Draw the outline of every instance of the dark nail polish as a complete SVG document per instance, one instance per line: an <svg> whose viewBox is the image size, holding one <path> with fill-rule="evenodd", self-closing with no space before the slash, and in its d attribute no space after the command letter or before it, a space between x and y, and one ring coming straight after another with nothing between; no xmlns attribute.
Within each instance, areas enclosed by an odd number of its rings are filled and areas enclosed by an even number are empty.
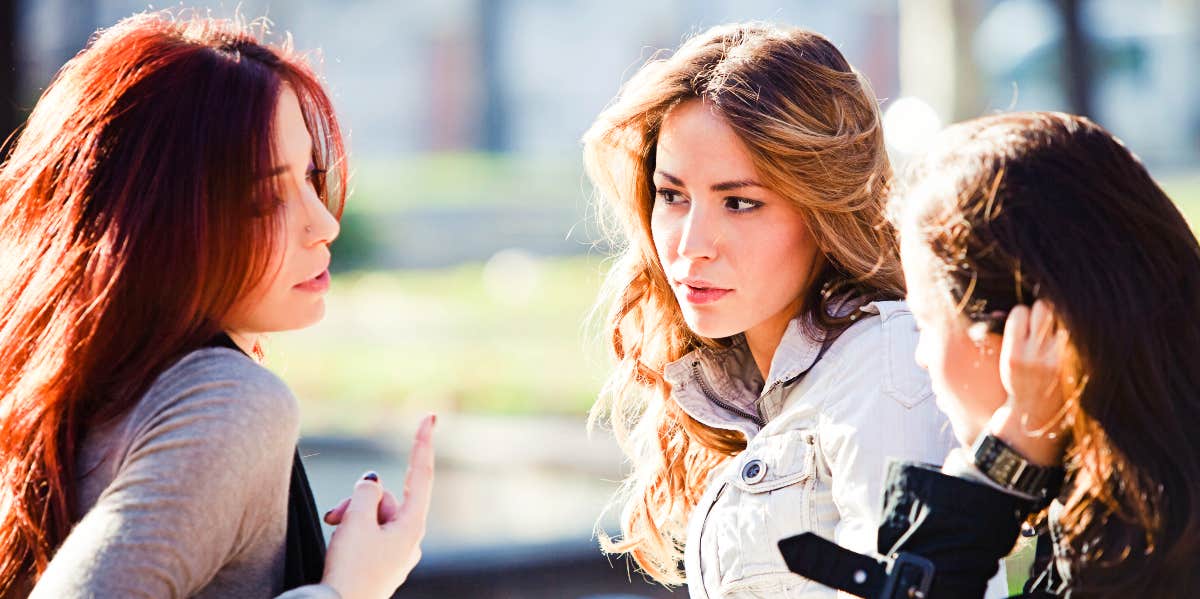
<svg viewBox="0 0 1200 599"><path fill-rule="evenodd" d="M363 475L363 479L378 482L378 474L374 471L369 471Z"/></svg>
<svg viewBox="0 0 1200 599"><path fill-rule="evenodd" d="M333 511L332 509L324 513L323 518L327 520L331 515L332 515Z"/></svg>

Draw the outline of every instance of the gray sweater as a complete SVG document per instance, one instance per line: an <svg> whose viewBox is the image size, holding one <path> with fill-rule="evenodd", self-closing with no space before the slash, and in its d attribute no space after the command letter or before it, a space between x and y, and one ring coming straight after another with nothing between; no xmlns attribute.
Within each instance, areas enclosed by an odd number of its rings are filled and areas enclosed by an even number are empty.
<svg viewBox="0 0 1200 599"><path fill-rule="evenodd" d="M150 598L215 597L263 598L275 596L282 587L290 469L299 431L298 404L283 381L241 353L223 347L193 351L163 373L128 414L86 434L79 453L77 523L32 591L33 599L103 598L112 597ZM288 599L338 597L332 588L316 584L286 593Z"/></svg>

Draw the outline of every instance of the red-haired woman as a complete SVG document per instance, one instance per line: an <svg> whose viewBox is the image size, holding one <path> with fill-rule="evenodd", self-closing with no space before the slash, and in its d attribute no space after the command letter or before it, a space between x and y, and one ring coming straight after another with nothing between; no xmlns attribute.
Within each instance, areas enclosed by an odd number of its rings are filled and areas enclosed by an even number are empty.
<svg viewBox="0 0 1200 599"><path fill-rule="evenodd" d="M154 13L130 17L104 32L60 71L35 108L0 174L0 404L0 597L268 597L287 590L287 597L381 597L389 595L417 562L432 478L431 417L424 421L415 446L406 502L400 504L370 473L356 484L352 498L325 517L337 527L327 557L302 466L295 456L298 428L297 402L284 384L255 361L261 334L313 325L323 315L330 242L336 237L346 178L341 135L327 95L310 69L288 48L265 45L245 25Z"/></svg>

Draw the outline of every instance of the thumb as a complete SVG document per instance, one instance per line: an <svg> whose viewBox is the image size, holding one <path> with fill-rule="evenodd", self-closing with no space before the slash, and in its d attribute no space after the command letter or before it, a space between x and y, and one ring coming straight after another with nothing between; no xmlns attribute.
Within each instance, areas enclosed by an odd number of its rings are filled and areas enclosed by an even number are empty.
<svg viewBox="0 0 1200 599"><path fill-rule="evenodd" d="M342 519L342 525L349 525L353 527L363 526L367 524L378 527L378 511L380 502L383 496L383 489L375 472L368 472L363 478L356 482L348 506Z"/></svg>

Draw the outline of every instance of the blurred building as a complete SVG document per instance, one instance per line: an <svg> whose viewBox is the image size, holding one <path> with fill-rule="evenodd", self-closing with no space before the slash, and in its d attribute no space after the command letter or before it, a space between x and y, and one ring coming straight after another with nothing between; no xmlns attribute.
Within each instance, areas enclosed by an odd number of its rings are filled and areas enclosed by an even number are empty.
<svg viewBox="0 0 1200 599"><path fill-rule="evenodd" d="M292 31L301 48L318 48L357 153L384 156L426 151L475 150L556 156L575 151L580 134L633 70L656 49L675 47L687 34L724 21L759 19L794 24L826 33L869 78L884 101L902 94L925 98L945 122L996 110L1078 108L1069 98L1069 84L1084 69L1064 69L1072 29L1063 23L1063 6L1074 6L1084 51L1081 64L1087 68L1088 113L1124 138L1151 163L1182 167L1196 162L1200 107L1195 69L1189 67L1200 54L1198 0L857 0L836 3L753 0L608 0L455 0L403 3L376 0L295 2L248 0L238 3L204 0L185 4L228 16L237 6L245 16L268 16L280 30ZM16 0L17 104L26 109L57 67L82 46L91 31L147 6L139 0Z"/></svg>
<svg viewBox="0 0 1200 599"><path fill-rule="evenodd" d="M897 90L896 3L865 0L844 3L710 0L703 1L465 0L401 3L378 0L289 2L250 0L240 2L198 1L184 4L228 16L236 6L248 17L266 15L279 29L292 32L300 48L318 48L338 105L351 131L354 151L383 156L423 151L480 150L554 156L577 151L579 137L597 113L610 101L624 79L657 49L674 47L688 34L710 25L737 20L762 19L801 25L826 33L871 77L881 95L890 97ZM91 31L146 7L144 0L18 0L19 102L28 108L57 68L84 44Z"/></svg>

